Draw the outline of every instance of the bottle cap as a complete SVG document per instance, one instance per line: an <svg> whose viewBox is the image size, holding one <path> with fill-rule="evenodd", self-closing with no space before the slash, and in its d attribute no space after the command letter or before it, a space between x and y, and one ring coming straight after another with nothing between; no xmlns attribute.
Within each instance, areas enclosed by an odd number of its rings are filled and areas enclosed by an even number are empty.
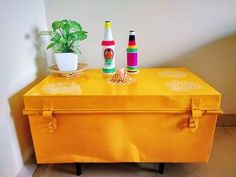
<svg viewBox="0 0 236 177"><path fill-rule="evenodd" d="M135 35L135 31L131 30L129 33L129 35Z"/></svg>
<svg viewBox="0 0 236 177"><path fill-rule="evenodd" d="M107 29L111 28L111 22L109 21L105 21L105 29Z"/></svg>

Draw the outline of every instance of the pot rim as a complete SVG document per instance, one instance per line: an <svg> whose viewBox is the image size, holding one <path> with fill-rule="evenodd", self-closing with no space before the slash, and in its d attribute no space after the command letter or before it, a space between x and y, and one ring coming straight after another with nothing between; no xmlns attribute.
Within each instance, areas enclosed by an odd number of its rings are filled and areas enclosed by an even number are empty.
<svg viewBox="0 0 236 177"><path fill-rule="evenodd" d="M55 55L68 54L73 54L78 55L78 54L73 52L70 52L66 53L54 53Z"/></svg>

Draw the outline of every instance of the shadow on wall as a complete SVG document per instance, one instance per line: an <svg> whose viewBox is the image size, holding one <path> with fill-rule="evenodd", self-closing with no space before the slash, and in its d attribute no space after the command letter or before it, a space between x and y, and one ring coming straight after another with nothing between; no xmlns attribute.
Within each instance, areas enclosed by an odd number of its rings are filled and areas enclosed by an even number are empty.
<svg viewBox="0 0 236 177"><path fill-rule="evenodd" d="M37 79L41 79L45 77L47 75L48 71L47 72L48 64L46 54L46 49L43 39L42 41L42 36L39 35L39 31L38 28L34 28L33 31L32 35L33 37L33 41L34 47L36 51L36 55L35 60L37 67L37 73L36 75Z"/></svg>
<svg viewBox="0 0 236 177"><path fill-rule="evenodd" d="M22 89L14 95L9 98L9 104L11 112L11 117L13 118L16 130L17 137L21 152L24 162L30 157L33 149L32 140L29 126L29 122L27 116L24 116L22 112L23 112L24 107L23 96L26 92L40 81L47 73L47 69L48 67L47 62L44 45L43 42L38 34L39 30L35 27L30 34L26 34L25 37L26 40L31 40L35 50L35 64L37 67L36 79L31 83L29 85Z"/></svg>
<svg viewBox="0 0 236 177"><path fill-rule="evenodd" d="M236 74L236 34L225 38L214 42L209 44L189 53L182 57L172 61L171 63L166 63L167 66L182 66L188 68L210 84L222 93L222 106L224 110L224 113L236 113L236 84L235 80Z"/></svg>

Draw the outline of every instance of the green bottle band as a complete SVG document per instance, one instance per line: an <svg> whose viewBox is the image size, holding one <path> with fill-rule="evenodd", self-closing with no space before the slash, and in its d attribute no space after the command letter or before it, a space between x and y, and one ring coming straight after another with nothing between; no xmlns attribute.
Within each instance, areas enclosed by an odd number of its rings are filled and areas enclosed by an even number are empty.
<svg viewBox="0 0 236 177"><path fill-rule="evenodd" d="M127 52L137 52L139 50L136 48L127 48Z"/></svg>
<svg viewBox="0 0 236 177"><path fill-rule="evenodd" d="M134 71L135 71L139 68L137 67L127 67L127 70Z"/></svg>
<svg viewBox="0 0 236 177"><path fill-rule="evenodd" d="M102 67L102 72L105 73L113 73L117 70L114 68L109 68L111 69L103 68Z"/></svg>

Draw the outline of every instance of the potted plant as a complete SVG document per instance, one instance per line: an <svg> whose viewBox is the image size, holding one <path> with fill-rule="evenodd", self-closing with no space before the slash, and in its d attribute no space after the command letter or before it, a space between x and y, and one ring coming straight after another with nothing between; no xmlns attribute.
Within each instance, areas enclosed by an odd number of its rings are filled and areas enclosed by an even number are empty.
<svg viewBox="0 0 236 177"><path fill-rule="evenodd" d="M78 22L71 20L62 20L60 21L54 21L52 24L52 31L41 31L40 34L43 35L49 35L51 38L51 42L47 47L47 49L53 48L55 52L55 58L57 66L60 71L72 71L77 69L78 61L78 56L81 52L79 48L79 42L86 39L87 37L87 32L83 30L81 26Z"/></svg>

